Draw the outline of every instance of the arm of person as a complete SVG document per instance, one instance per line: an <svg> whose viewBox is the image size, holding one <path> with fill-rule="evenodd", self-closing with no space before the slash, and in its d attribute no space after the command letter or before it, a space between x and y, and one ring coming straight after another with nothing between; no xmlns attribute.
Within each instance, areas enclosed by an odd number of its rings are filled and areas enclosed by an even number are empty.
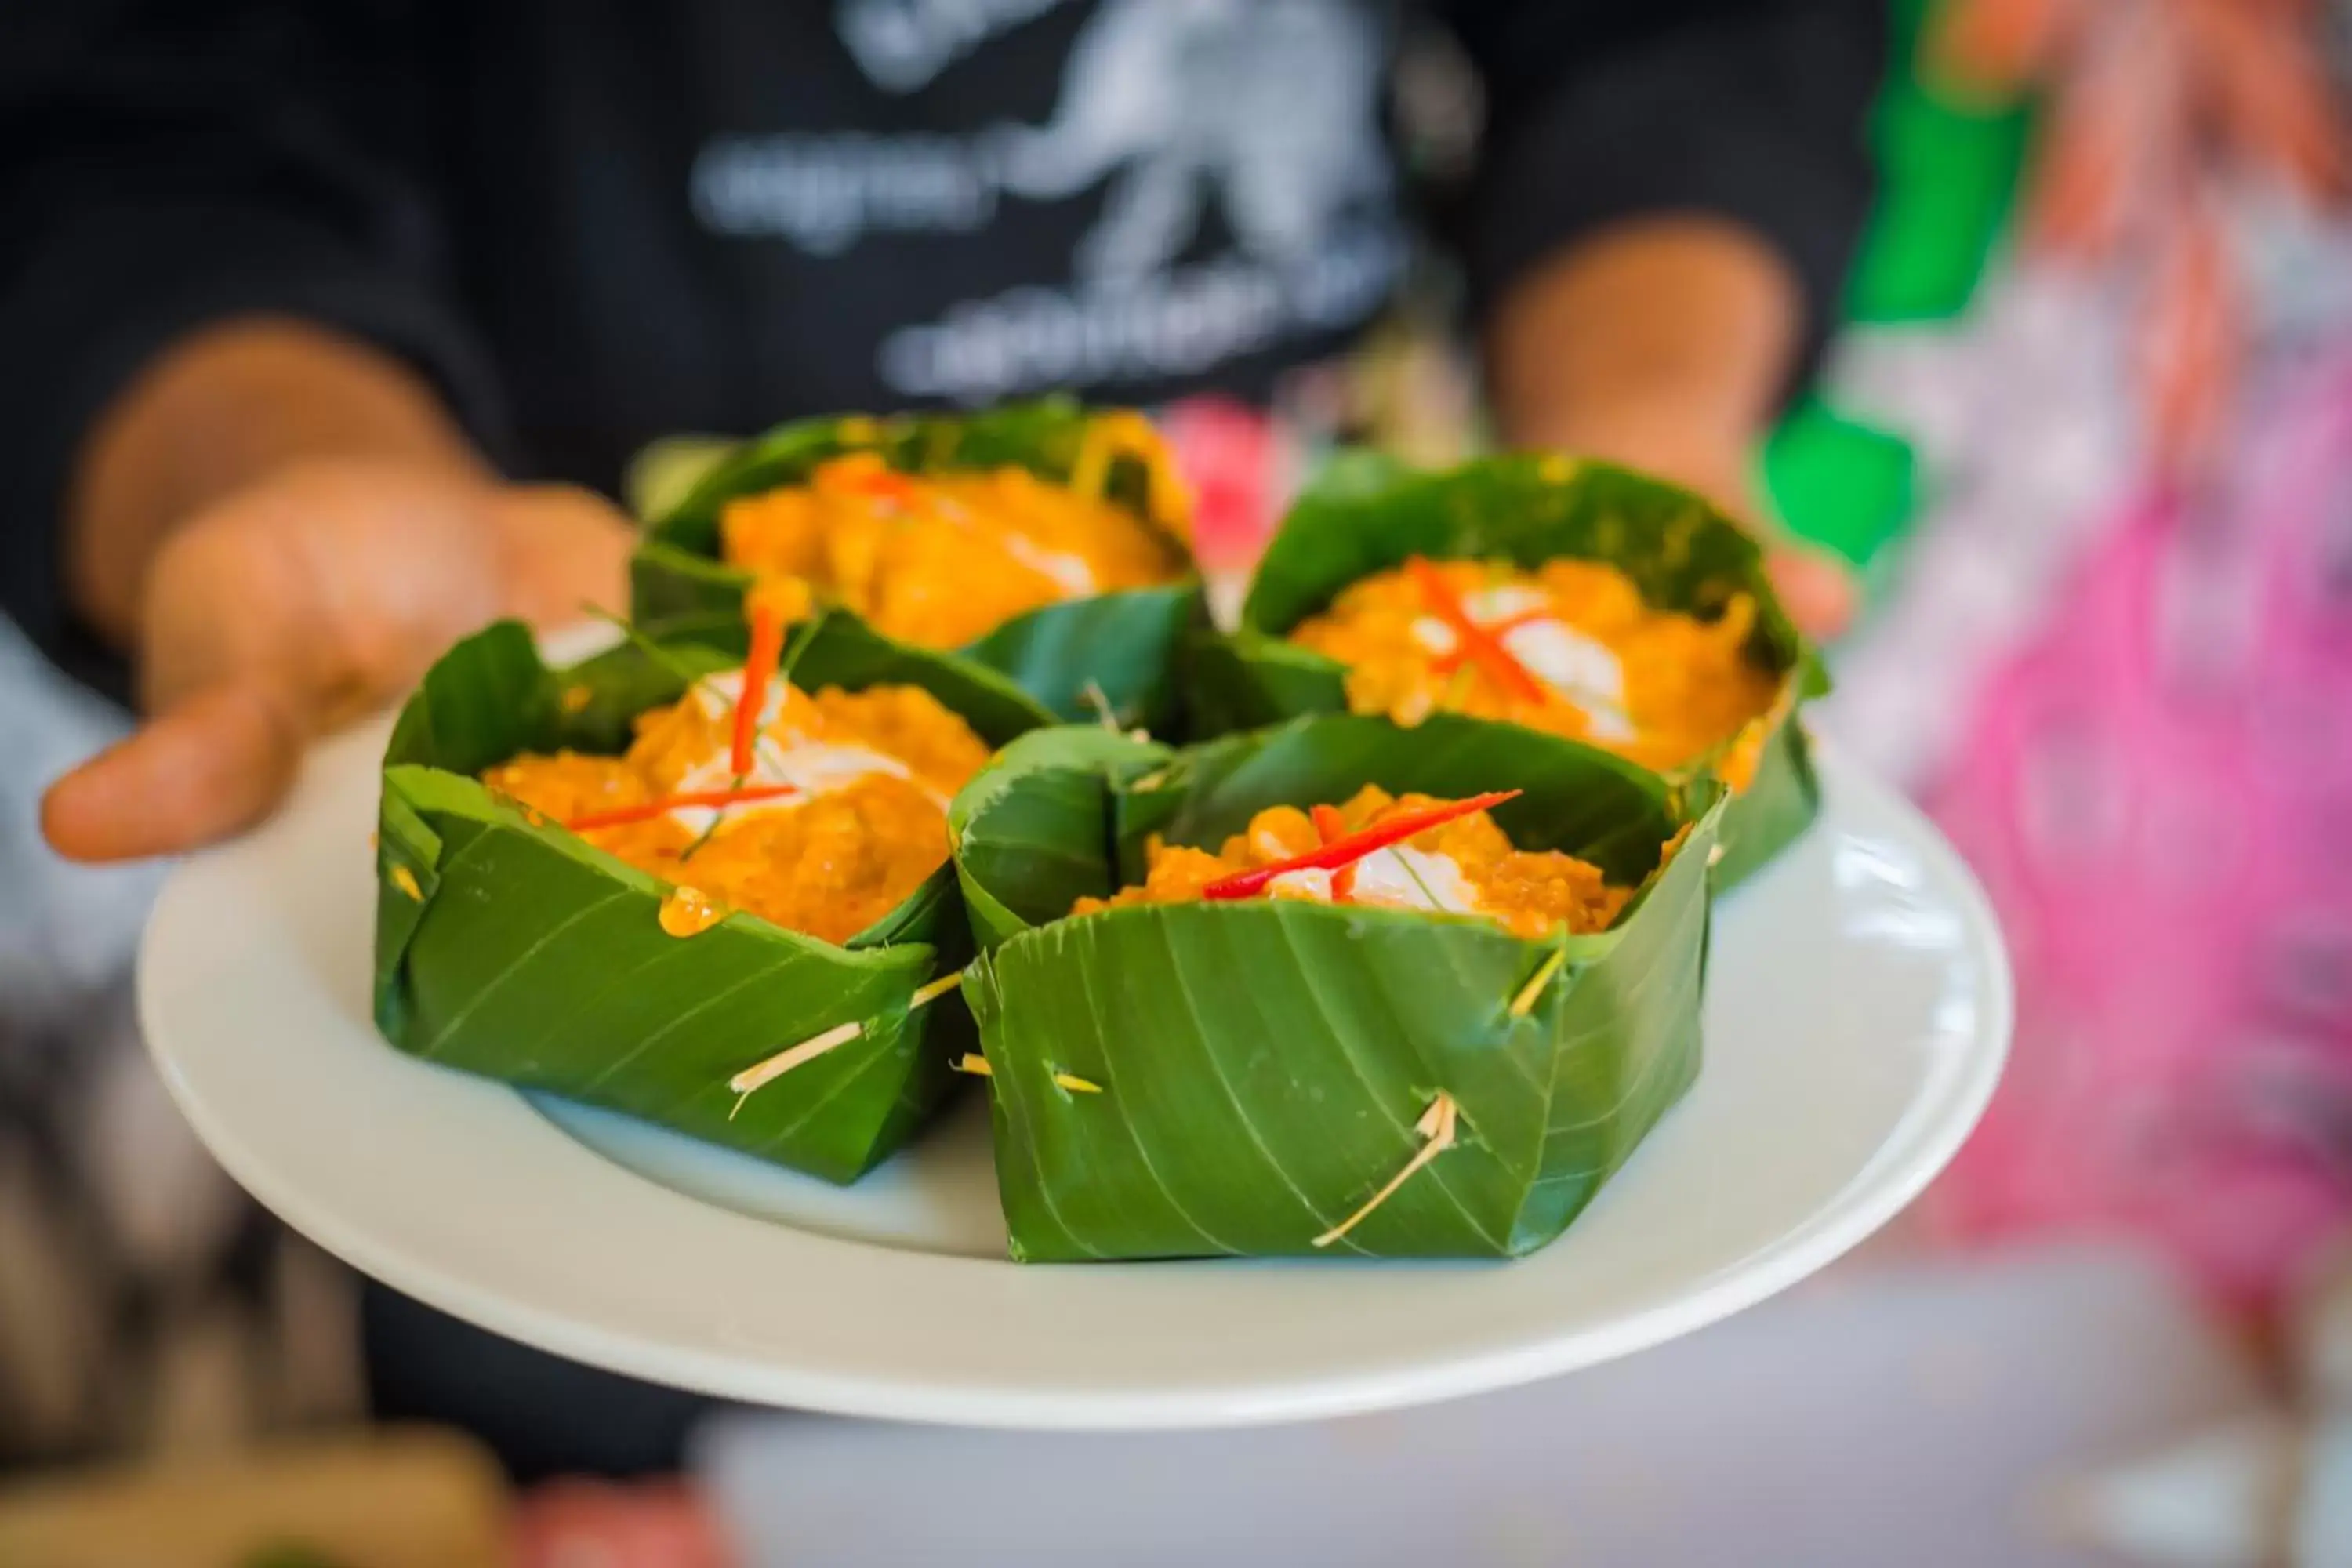
<svg viewBox="0 0 2352 1568"><path fill-rule="evenodd" d="M1736 507L1748 503L1748 454L1777 405L1798 347L1804 304L1798 283L1780 257L1749 229L1711 216L1673 216L1623 222L1570 244L1535 266L1499 300L1487 324L1487 367L1495 405L1513 444L1574 448L1668 472Z"/></svg>
<svg viewBox="0 0 2352 1568"><path fill-rule="evenodd" d="M173 22L134 7L61 7L0 75L0 226L23 242L0 267L0 357L40 371L0 383L0 467L13 506L0 536L0 605L45 639L70 622L94 630L131 656L147 721L131 738L59 781L44 803L44 829L63 854L110 859L183 849L248 826L280 797L308 737L396 691L453 637L501 612L554 617L618 592L626 536L617 516L591 496L500 485L479 444L498 429L498 390L479 348L434 279L432 206L399 142L401 26L373 9L224 4Z"/></svg>
<svg viewBox="0 0 2352 1568"><path fill-rule="evenodd" d="M1626 6L1538 3L1456 5L1451 18L1488 87L1487 145L1463 239L1483 320L1490 390L1505 439L1615 458L1681 479L1769 528L1753 478L1757 440L1817 354L1867 208L1873 182L1863 133L1887 47L1881 0L1749 0ZM1816 630L1835 629L1853 596L1843 574L1813 556L1780 548L1773 566L1794 612Z"/></svg>

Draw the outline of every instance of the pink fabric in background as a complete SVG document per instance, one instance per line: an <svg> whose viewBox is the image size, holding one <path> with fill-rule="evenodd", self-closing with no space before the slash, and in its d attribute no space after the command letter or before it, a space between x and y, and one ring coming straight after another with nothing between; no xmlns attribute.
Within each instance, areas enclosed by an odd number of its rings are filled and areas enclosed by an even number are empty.
<svg viewBox="0 0 2352 1568"><path fill-rule="evenodd" d="M2123 508L2042 634L1989 683L1954 767L1930 794L1929 807L1983 879L2009 933L2019 986L2019 1030L2011 1071L1979 1131L1925 1204L1923 1216L1948 1237L1981 1237L2049 1229L2122 1229L2154 1239L2225 1302L2256 1308L2271 1300L2315 1244L2352 1221L2352 354L2341 354L2269 402L2238 443L2231 470L2192 505L2153 500Z"/></svg>
<svg viewBox="0 0 2352 1568"><path fill-rule="evenodd" d="M1265 415L1233 399L1206 395L1162 409L1158 419L1194 499L1193 546L1203 571L1213 576L1245 576L1269 540L1290 492L1297 460L1297 439Z"/></svg>
<svg viewBox="0 0 2352 1568"><path fill-rule="evenodd" d="M694 1486L665 1479L633 1482L563 1479L540 1485L520 1499L512 1521L513 1568L736 1568L740 1561L709 1500Z"/></svg>

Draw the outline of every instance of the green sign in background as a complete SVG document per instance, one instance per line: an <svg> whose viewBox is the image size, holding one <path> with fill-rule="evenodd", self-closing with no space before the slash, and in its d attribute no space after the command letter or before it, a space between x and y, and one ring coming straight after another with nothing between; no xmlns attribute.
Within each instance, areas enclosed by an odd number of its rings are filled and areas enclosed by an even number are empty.
<svg viewBox="0 0 2352 1568"><path fill-rule="evenodd" d="M1864 327L1950 320L1964 312L2009 222L2029 132L2031 114L2023 105L1975 105L1924 81L1918 65L1920 33L1932 0L1894 0L1894 66L1869 131L1881 180L1877 204L1862 245L1843 311L1846 325ZM1903 534L1921 500L1915 455L1906 440L1816 396L1800 401L1771 436L1764 456L1765 480L1775 505L1793 531L1864 567Z"/></svg>

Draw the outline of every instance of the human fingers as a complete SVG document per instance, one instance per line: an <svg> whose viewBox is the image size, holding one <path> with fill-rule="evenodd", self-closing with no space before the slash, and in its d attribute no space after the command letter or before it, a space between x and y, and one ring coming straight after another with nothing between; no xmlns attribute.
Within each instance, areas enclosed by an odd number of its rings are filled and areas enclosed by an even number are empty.
<svg viewBox="0 0 2352 1568"><path fill-rule="evenodd" d="M635 537L633 526L616 508L591 491L566 486L518 487L507 492L496 508L501 588L506 610L543 627L577 618L584 604L617 610L626 605L627 565Z"/></svg>
<svg viewBox="0 0 2352 1568"><path fill-rule="evenodd" d="M88 862L125 860L181 852L234 835L263 818L290 786L310 730L310 706L293 684L251 673L206 687L182 699L122 741L75 768L50 786L41 804L41 829L53 848L68 858Z"/></svg>
<svg viewBox="0 0 2352 1568"><path fill-rule="evenodd" d="M1859 585L1852 570L1841 558L1808 546L1780 542L1767 546L1765 564L1775 590L1790 618L1807 637L1819 640L1833 637L1850 626L1859 603Z"/></svg>

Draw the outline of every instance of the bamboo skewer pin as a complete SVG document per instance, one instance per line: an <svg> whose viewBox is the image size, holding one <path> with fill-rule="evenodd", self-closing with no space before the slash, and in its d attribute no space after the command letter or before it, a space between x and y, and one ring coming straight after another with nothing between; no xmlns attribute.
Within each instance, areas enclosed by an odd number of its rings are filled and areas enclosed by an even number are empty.
<svg viewBox="0 0 2352 1568"><path fill-rule="evenodd" d="M1312 1240L1312 1246L1319 1249L1339 1242L1397 1192L1408 1179L1455 1143L1458 1128L1458 1104L1448 1092L1439 1091L1414 1128L1426 1142L1409 1162L1367 1202L1339 1224ZM1555 949L1511 999L1507 1011L1515 1019L1530 1014L1546 986L1563 968L1567 956L1564 950Z"/></svg>
<svg viewBox="0 0 2352 1568"><path fill-rule="evenodd" d="M739 1097L728 1118L731 1121L752 1093L793 1069L863 1036L866 1025L864 1020L851 1020L824 1030L735 1074L728 1082L729 1089ZM909 1014L959 986L962 977L960 972L933 980L918 989L908 1000Z"/></svg>
<svg viewBox="0 0 2352 1568"><path fill-rule="evenodd" d="M1102 728L1118 733L1122 729L1116 711L1107 694L1097 680L1089 678L1082 689L1082 696L1095 710Z"/></svg>
<svg viewBox="0 0 2352 1568"><path fill-rule="evenodd" d="M1101 1085L1066 1071L1056 1071L1050 1075L1050 1080L1062 1089L1074 1093L1099 1094L1104 1091ZM992 1068L984 1057L974 1053L967 1053L950 1064L951 1070L971 1076L992 1077Z"/></svg>
<svg viewBox="0 0 2352 1568"><path fill-rule="evenodd" d="M1121 733L1139 742L1149 742L1150 738L1148 729L1139 726L1130 730L1123 726L1113 705L1098 681L1089 678L1080 694L1095 711L1101 727L1114 733Z"/></svg>
<svg viewBox="0 0 2352 1568"><path fill-rule="evenodd" d="M1508 1005L1507 1012L1512 1018L1523 1018L1532 1011L1546 986L1565 964L1566 952L1556 948L1514 996Z"/></svg>
<svg viewBox="0 0 2352 1568"><path fill-rule="evenodd" d="M1458 1129L1458 1104L1448 1092L1439 1091L1414 1128L1426 1142L1409 1162L1368 1201L1339 1225L1314 1238L1311 1245L1319 1249L1339 1242L1395 1194L1408 1179L1455 1143ZM1511 1017L1524 1017L1531 1011L1543 990L1565 964L1566 952L1556 949L1516 994L1507 1007Z"/></svg>
<svg viewBox="0 0 2352 1568"><path fill-rule="evenodd" d="M1419 1152L1369 1200L1339 1224L1313 1239L1311 1245L1319 1250L1342 1239L1397 1192L1407 1180L1454 1143L1457 1131L1458 1106L1449 1092L1440 1091L1416 1124L1414 1129L1425 1141Z"/></svg>

